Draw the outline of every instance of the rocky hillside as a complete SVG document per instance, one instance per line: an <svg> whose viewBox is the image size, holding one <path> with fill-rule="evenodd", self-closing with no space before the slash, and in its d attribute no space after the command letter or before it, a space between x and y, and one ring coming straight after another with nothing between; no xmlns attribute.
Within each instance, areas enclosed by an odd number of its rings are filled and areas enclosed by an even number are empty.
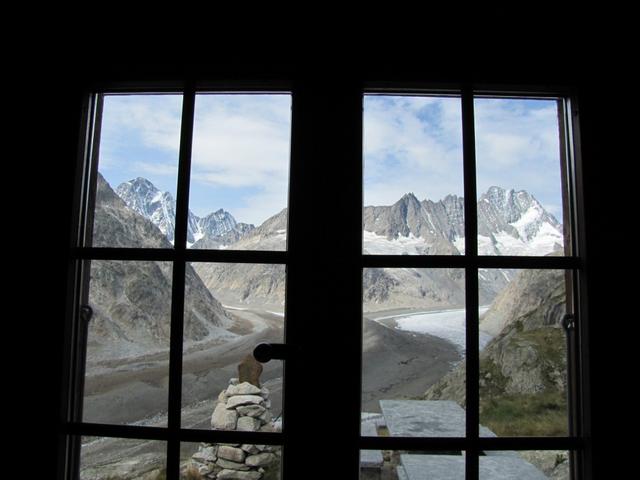
<svg viewBox="0 0 640 480"><path fill-rule="evenodd" d="M166 262L93 261L91 265L91 276L89 300L94 312L89 331L89 359L117 358L165 348L169 346L172 272L171 264ZM126 206L124 202L99 174L96 201L94 227L94 246L149 248L171 248L171 244L163 233L152 223ZM186 273L185 314L185 340L196 341L210 336L226 334L224 327L230 323L222 306L211 294L191 267L187 264Z"/></svg>
<svg viewBox="0 0 640 480"><path fill-rule="evenodd" d="M557 435L566 434L566 337L561 322L565 312L565 275L564 271L539 270L522 271L496 299L481 321L481 328L490 331L500 330L480 354L480 376L481 422L500 435ZM465 368L462 364L426 392L425 399L449 399L465 405Z"/></svg>
<svg viewBox="0 0 640 480"><path fill-rule="evenodd" d="M231 305L241 305L256 306L280 312L284 310L285 292L285 265L250 264L198 263L193 265L205 284L216 297ZM284 210L265 221L262 225L253 230L229 248L240 250L286 250L287 209Z"/></svg>
<svg viewBox="0 0 640 480"><path fill-rule="evenodd" d="M393 308L401 308L414 307L418 308L457 307L464 307L464 269L427 269L405 268L401 269L379 268L366 268L363 273L363 299L365 311L371 312Z"/></svg>

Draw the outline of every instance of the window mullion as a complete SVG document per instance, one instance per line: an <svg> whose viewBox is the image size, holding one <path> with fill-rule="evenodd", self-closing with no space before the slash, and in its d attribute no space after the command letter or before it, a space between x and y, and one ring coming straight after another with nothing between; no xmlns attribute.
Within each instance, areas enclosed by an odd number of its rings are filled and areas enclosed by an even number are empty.
<svg viewBox="0 0 640 480"><path fill-rule="evenodd" d="M466 479L477 479L479 474L478 456L479 416L479 321L478 278L477 258L478 254L477 234L478 230L476 207L477 189L476 182L476 164L473 91L469 86L462 89L461 101L462 105L462 117L464 184L465 232L465 256L471 259L470 265L465 268L466 345L466 434L468 447L466 453Z"/></svg>
<svg viewBox="0 0 640 480"><path fill-rule="evenodd" d="M175 246L176 255L172 271L172 290L170 344L168 409L168 418L169 440L167 444L167 473L169 478L178 478L179 472L180 433L181 423L182 379L184 306L186 261L185 256L187 237L189 189L193 130L195 106L195 88L187 87L184 93L181 126L176 207Z"/></svg>
<svg viewBox="0 0 640 480"><path fill-rule="evenodd" d="M334 457L335 468L345 478L359 478L359 450L362 299L361 255L362 251L362 91L359 85L349 83L331 88L322 82L305 83L300 79L293 92L292 149L287 284L287 312L286 343L295 349L296 355L285 362L285 431L283 461L284 479L300 478L308 467L301 461L309 452L326 447L326 436L308 423L309 409L309 393L318 391L318 381L330 381L331 389L341 392L342 401L326 401L323 406L323 417L340 426L339 432L330 432L331 448L340 454ZM326 217L331 212L331 228L318 228L318 219ZM342 232L337 242L335 232Z"/></svg>

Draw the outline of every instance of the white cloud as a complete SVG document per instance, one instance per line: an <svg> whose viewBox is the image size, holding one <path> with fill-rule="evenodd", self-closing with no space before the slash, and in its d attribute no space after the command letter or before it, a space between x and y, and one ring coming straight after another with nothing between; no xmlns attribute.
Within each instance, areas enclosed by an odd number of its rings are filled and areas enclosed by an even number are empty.
<svg viewBox="0 0 640 480"><path fill-rule="evenodd" d="M439 199L450 193L462 194L462 149L460 99L454 98L380 96L367 96L365 100L364 133L365 177L365 204L381 205L396 202L404 193L413 192L420 198Z"/></svg>
<svg viewBox="0 0 640 480"><path fill-rule="evenodd" d="M475 121L477 158L483 169L492 170L499 170L505 167L527 168L533 162L543 163L558 160L558 139L557 110L554 103L547 101L534 100L480 99L475 102L476 123Z"/></svg>
<svg viewBox="0 0 640 480"><path fill-rule="evenodd" d="M179 149L182 100L181 95L114 95L105 97L103 119L103 130L101 134L104 142L112 148L131 146L131 142L137 142L140 146L173 152L177 155Z"/></svg>
<svg viewBox="0 0 640 480"><path fill-rule="evenodd" d="M475 103L475 123L478 181L478 191L482 192L492 185L528 190L549 210L558 213L557 205L561 204L561 192L558 117L557 107L554 101L548 100L478 99Z"/></svg>
<svg viewBox="0 0 640 480"><path fill-rule="evenodd" d="M290 158L290 97L283 95L198 95L196 102L192 162L192 188L223 187L237 188L243 198L233 201L246 206L235 210L238 220L259 223L287 206L289 162ZM247 196L246 188L256 192Z"/></svg>
<svg viewBox="0 0 640 480"><path fill-rule="evenodd" d="M150 161L140 161L132 163L132 168L138 172L144 177L163 176L171 177L177 180L177 161L173 163L162 163L149 160Z"/></svg>
<svg viewBox="0 0 640 480"><path fill-rule="evenodd" d="M257 194L245 196L243 199L244 206L234 208L232 213L237 220L246 223L252 223L257 226L286 207L288 190L286 184L283 189L277 188L263 191Z"/></svg>

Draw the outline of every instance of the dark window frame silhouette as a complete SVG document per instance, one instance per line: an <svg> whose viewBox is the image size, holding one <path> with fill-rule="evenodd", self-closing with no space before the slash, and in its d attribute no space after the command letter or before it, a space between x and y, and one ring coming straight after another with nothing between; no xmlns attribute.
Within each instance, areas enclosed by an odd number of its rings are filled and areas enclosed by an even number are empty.
<svg viewBox="0 0 640 480"><path fill-rule="evenodd" d="M335 262L346 262L344 268L354 294L345 300L353 312L362 312L362 297L357 297L356 286L362 292L362 270L370 267L407 268L459 268L465 270L466 344L466 436L459 438L360 437L359 432L360 398L350 401L344 419L359 415L344 427L344 435L353 441L343 457L354 466L361 449L417 451L465 451L466 478L477 478L480 452L494 450L562 450L570 452L572 478L590 478L590 413L588 371L584 219L577 98L569 88L482 87L470 85L434 86L396 82L383 84L357 82L342 89L338 85L332 90L343 96L330 108L312 99L326 86L298 81L290 82L208 84L191 82L176 84L122 84L105 86L86 96L72 217L73 239L69 256L69 292L67 300L65 378L63 389L59 478L78 478L81 436L159 440L167 442L167 478L177 477L181 442L237 443L284 445L283 474L290 479L297 460L288 454L296 449L300 431L286 426L283 432L233 432L181 428L181 406L185 264L189 262L259 263L287 265L287 342L300 347L301 327L293 316L302 309L297 296L305 265L315 262L303 248L306 229L301 205L309 201L305 186L314 184L305 162L313 148L310 135L314 128L321 128L323 110L329 108L346 113L343 125L350 127L342 141L352 164L343 166L348 177L361 182L340 195L349 202L345 221L354 239ZM563 225L571 231L564 257L490 257L477 255L477 215L465 215L465 255L439 256L363 255L355 237L362 234L362 99L366 93L456 95L462 104L465 212L475 212L477 195L474 120L474 97L483 96L506 98L545 97L559 101L565 212ZM267 251L196 250L187 249L187 221L195 99L198 92L230 92L290 93L292 97L292 132L289 204L288 250L283 252ZM565 437L506 437L488 438L479 436L479 356L478 273L479 268L553 269L571 272L570 299L573 316L568 328L569 435ZM164 261L173 264L169 374L168 421L166 428L88 423L82 420L84 369L86 342L86 318L82 306L88 304L88 273L91 260ZM92 216L97 178L97 160L103 95L110 93L163 93L181 93L183 97L176 204L175 244L173 249L97 248L91 247ZM356 384L359 391L361 376L361 331L355 326L344 333L354 346L348 357L355 365L344 372ZM288 360L285 364L284 412L295 410L296 370Z"/></svg>

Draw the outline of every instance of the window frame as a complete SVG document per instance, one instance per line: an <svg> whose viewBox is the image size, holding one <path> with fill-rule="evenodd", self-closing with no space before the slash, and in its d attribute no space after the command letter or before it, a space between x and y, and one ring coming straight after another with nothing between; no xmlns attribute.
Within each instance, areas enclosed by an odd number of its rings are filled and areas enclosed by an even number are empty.
<svg viewBox="0 0 640 480"><path fill-rule="evenodd" d="M462 438L385 438L359 436L359 397L351 404L345 417L354 416L357 403L358 418L346 428L346 439L356 440L345 456L354 473L360 449L391 450L466 450L466 478L478 478L478 454L485 450L565 450L570 452L572 478L591 479L588 334L584 195L581 163L577 95L568 88L554 87L454 84L445 85L420 82L356 82L329 90L343 92L345 100L338 108L350 108L347 122L353 127L340 142L347 147L352 164L346 167L350 179L360 178L360 186L347 194L350 202L345 222L351 225L349 246L344 254L352 263L345 267L354 293L356 280L362 294L362 270L369 267L460 268L465 270L466 339L467 382L466 435ZM231 432L181 429L182 350L185 267L187 262L255 263L284 264L295 280L300 278L300 267L314 262L303 249L305 229L301 218L306 186L316 182L303 163L313 138L309 118L314 111L309 99L327 86L298 80L293 82L283 81L124 83L97 86L85 99L72 214L72 244L69 249L67 313L65 340L65 380L62 391L61 438L59 478L71 478L79 472L80 440L82 436L103 436L167 441L167 475L178 475L180 442L248 443L284 446L283 469L285 477L291 472L293 460L286 452L295 450L296 436L301 432L294 426L279 433ZM477 254L477 215L465 215L465 254L460 256L396 256L355 254L355 245L362 243L362 147L362 105L364 96L369 93L455 95L461 97L463 143L465 212L475 212L477 199L474 115L474 97L526 98L539 97L560 99L564 110L561 128L567 141L562 144L566 164L564 184L568 186L569 218L563 222L571 226L571 253L561 257L486 257ZM216 250L191 250L185 247L195 100L198 93L291 93L292 102L288 250L284 252ZM479 436L478 268L553 269L572 271L574 328L570 329L569 395L571 431L568 437L510 437L488 438ZM136 260L171 261L173 268L168 412L169 418L166 428L95 424L82 421L82 411L86 333L86 318L80 307L86 304L89 265L92 260ZM95 192L102 96L111 93L182 93L183 99L176 205L176 242L173 249L89 248ZM284 402L295 420L296 383L299 373L291 363L285 361L285 377L291 380L284 390ZM353 325L346 334L354 345L349 358L359 355L362 336L361 326ZM296 346L304 336L299 326L291 325L287 315L286 342ZM300 312L300 305L290 294L297 291L288 278L285 311ZM348 300L350 311L362 313L362 297L351 295ZM362 369L359 362L357 387L361 390Z"/></svg>

